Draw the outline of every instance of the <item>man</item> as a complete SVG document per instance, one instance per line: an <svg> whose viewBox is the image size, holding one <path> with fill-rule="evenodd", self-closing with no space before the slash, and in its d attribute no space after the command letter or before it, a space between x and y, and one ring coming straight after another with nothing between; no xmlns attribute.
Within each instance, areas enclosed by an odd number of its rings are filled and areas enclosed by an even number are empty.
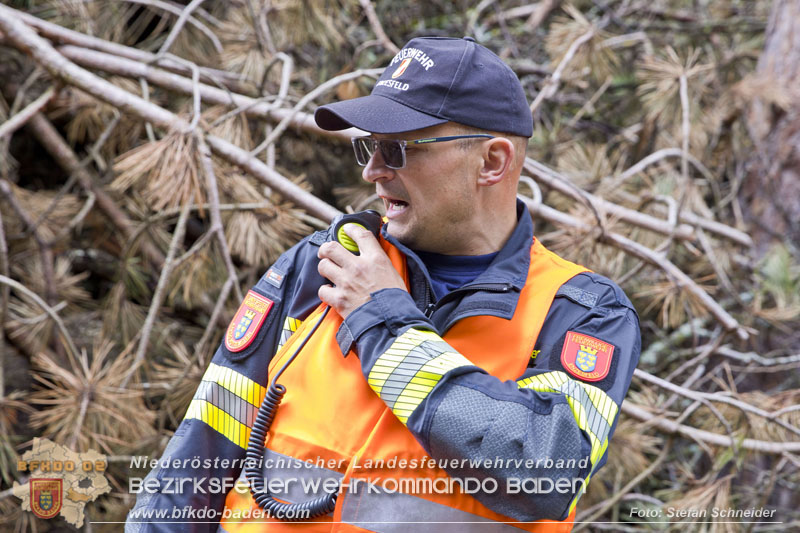
<svg viewBox="0 0 800 533"><path fill-rule="evenodd" d="M640 351L639 321L628 299L613 282L550 253L534 238L531 219L515 195L532 123L523 89L513 72L497 56L471 39L420 38L410 41L394 58L369 96L323 106L314 115L319 126L333 130L356 127L371 134L353 141L357 161L385 204L386 215L379 239L353 223L343 228L361 252L351 253L324 231L312 235L283 255L251 290L234 319L184 419L164 453L168 465L153 469L129 518L128 529L159 527L147 512L162 509L188 529L216 529L189 511L199 508L224 531L261 531L285 527L280 519L309 519L286 527L305 529L395 531L490 530L570 531L577 501L593 473L606 461L607 447ZM204 490L202 483L175 495L163 489L168 479L198 478L238 479L234 489ZM257 467L241 470L247 444ZM218 461L196 469L183 463L209 459ZM267 394L267 375L278 385ZM255 409L267 398L256 423ZM263 507L271 517L257 516Z"/></svg>

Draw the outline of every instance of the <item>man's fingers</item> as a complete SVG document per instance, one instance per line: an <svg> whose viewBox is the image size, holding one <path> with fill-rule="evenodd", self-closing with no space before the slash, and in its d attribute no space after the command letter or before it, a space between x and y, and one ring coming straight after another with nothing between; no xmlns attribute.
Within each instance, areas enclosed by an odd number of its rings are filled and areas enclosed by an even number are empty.
<svg viewBox="0 0 800 533"><path fill-rule="evenodd" d="M329 305L332 305L335 294L334 288L330 285L321 285L318 290L318 296L321 301Z"/></svg>
<svg viewBox="0 0 800 533"><path fill-rule="evenodd" d="M342 269L333 260L326 258L322 258L318 264L318 272L324 277L335 284L336 281L337 280Z"/></svg>
<svg viewBox="0 0 800 533"><path fill-rule="evenodd" d="M321 259L328 259L338 266L344 266L349 258L350 258L354 255L349 252L340 244L334 241L330 241L321 245L318 252L318 257Z"/></svg>

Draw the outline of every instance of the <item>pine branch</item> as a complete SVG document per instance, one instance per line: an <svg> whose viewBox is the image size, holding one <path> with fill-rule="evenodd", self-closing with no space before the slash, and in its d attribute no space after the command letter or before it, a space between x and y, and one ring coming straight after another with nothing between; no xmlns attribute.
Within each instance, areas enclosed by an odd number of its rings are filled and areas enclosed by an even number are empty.
<svg viewBox="0 0 800 533"><path fill-rule="evenodd" d="M55 310L49 305L38 295L34 292L20 283L4 275L0 275L0 284L6 285L25 295L29 298L48 314L52 318L60 332L67 348L68 354L74 364L79 353L77 348L72 338L63 322Z"/></svg>
<svg viewBox="0 0 800 533"><path fill-rule="evenodd" d="M148 346L151 333L160 307L164 297L167 284L175 266L174 259L180 246L183 241L191 203L187 202L183 206L171 240L167 255L143 326L134 362L121 385L126 388L130 380L143 362Z"/></svg>
<svg viewBox="0 0 800 533"><path fill-rule="evenodd" d="M657 233L671 235L684 240L691 240L695 238L693 229L687 225L672 225L665 221L640 212L617 205L580 189L573 185L568 178L530 158L526 158L525 169L533 174L538 182L563 194L584 203L593 204L596 209L602 210L622 220Z"/></svg>
<svg viewBox="0 0 800 533"><path fill-rule="evenodd" d="M147 64L155 64L164 69L181 74L190 75L192 71L183 64L175 61L168 56L159 59L156 54L84 34L41 19L32 15L22 12L18 12L18 16L27 24L34 28L42 35L56 43L70 44L85 48L99 51ZM245 92L252 90L252 85L246 84L242 76L225 71L199 66L201 78L204 82L219 84L236 91Z"/></svg>
<svg viewBox="0 0 800 533"><path fill-rule="evenodd" d="M0 139L12 133L22 126L49 103L56 94L55 87L50 87L37 98L16 114L11 117L5 122L0 125Z"/></svg>
<svg viewBox="0 0 800 533"><path fill-rule="evenodd" d="M678 286L687 290L698 299L727 330L734 331L741 340L749 339L750 333L744 328L691 278L666 258L641 244L616 233L603 231L596 237L598 241L611 245L624 251L629 254L663 270ZM591 232L593 228L569 215L542 204L536 205L531 199L521 196L532 214L558 225L574 228L587 233Z"/></svg>
<svg viewBox="0 0 800 533"><path fill-rule="evenodd" d="M44 116L37 114L30 120L28 127L37 139L64 171L71 176L76 176L81 186L87 193L94 196L98 207L119 231L129 240L135 238L135 228L126 214L105 191L98 183L97 179L92 176L60 134ZM141 244L142 252L156 269L160 269L164 262L164 257L160 250L148 240L144 239Z"/></svg>
<svg viewBox="0 0 800 533"><path fill-rule="evenodd" d="M191 80L183 76L165 71L134 60L130 60L110 54L69 45L59 47L58 51L76 63L87 68L96 69L108 73L131 78L142 78L155 85L187 95L193 94L193 85ZM227 91L201 83L198 88L202 100L207 104L234 106L249 117L275 121L287 121L294 128L311 133L349 142L350 132L328 131L317 126L311 114L299 111L279 108L272 104L240 94ZM364 75L380 75L381 69L363 70Z"/></svg>
<svg viewBox="0 0 800 533"><path fill-rule="evenodd" d="M372 4L371 0L359 0L359 2L364 11L371 26L378 40L384 48L394 54L398 53L399 49L389 38L385 32Z"/></svg>
<svg viewBox="0 0 800 533"><path fill-rule="evenodd" d="M46 41L39 37L18 18L17 11L0 5L0 28L13 45L32 57L53 75L116 107L122 111L150 121L160 127L186 133L191 133L191 126L186 121L174 114L154 104L145 101L79 67L62 56ZM206 140L212 151L220 157L233 164L242 168L283 196L322 219L331 220L339 213L337 209L304 190L242 149L222 139L209 135Z"/></svg>
<svg viewBox="0 0 800 533"><path fill-rule="evenodd" d="M724 447L739 448L773 454L794 453L800 452L800 442L780 442L768 441L746 438L740 441L727 436L683 425L649 412L644 408L629 401L624 401L621 408L623 413L671 434L680 434L696 441Z"/></svg>

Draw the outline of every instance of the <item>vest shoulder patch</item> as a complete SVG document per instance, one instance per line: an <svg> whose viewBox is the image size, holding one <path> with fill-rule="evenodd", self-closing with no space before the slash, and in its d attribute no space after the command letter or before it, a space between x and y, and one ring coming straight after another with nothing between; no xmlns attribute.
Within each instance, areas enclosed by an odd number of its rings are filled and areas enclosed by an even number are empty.
<svg viewBox="0 0 800 533"><path fill-rule="evenodd" d="M569 284L564 284L557 291L556 296L564 296L575 302L588 308L591 308L595 306L599 298L597 294Z"/></svg>
<svg viewBox="0 0 800 533"><path fill-rule="evenodd" d="M230 324L225 335L225 346L231 352L238 352L243 350L252 343L274 303L275 302L251 290L247 294Z"/></svg>
<svg viewBox="0 0 800 533"><path fill-rule="evenodd" d="M567 372L583 381L599 381L606 377L610 371L614 350L614 345L591 336L573 331L567 331L561 354L561 363Z"/></svg>

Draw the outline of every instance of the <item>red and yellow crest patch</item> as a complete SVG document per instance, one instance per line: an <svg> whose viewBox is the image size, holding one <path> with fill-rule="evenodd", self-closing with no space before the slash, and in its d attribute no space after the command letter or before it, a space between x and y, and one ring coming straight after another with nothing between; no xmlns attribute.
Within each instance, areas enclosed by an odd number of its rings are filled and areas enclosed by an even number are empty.
<svg viewBox="0 0 800 533"><path fill-rule="evenodd" d="M587 381L599 381L606 377L610 370L614 346L611 344L590 336L568 330L561 355L561 363L568 372L579 379Z"/></svg>
<svg viewBox="0 0 800 533"><path fill-rule="evenodd" d="M30 503L31 511L38 517L44 519L48 519L52 518L58 514L62 506L62 479L56 478L29 479L30 493Z"/></svg>
<svg viewBox="0 0 800 533"><path fill-rule="evenodd" d="M239 309L228 327L225 337L225 345L228 350L232 352L238 352L250 345L258 332L273 304L273 301L251 290L244 299Z"/></svg>

